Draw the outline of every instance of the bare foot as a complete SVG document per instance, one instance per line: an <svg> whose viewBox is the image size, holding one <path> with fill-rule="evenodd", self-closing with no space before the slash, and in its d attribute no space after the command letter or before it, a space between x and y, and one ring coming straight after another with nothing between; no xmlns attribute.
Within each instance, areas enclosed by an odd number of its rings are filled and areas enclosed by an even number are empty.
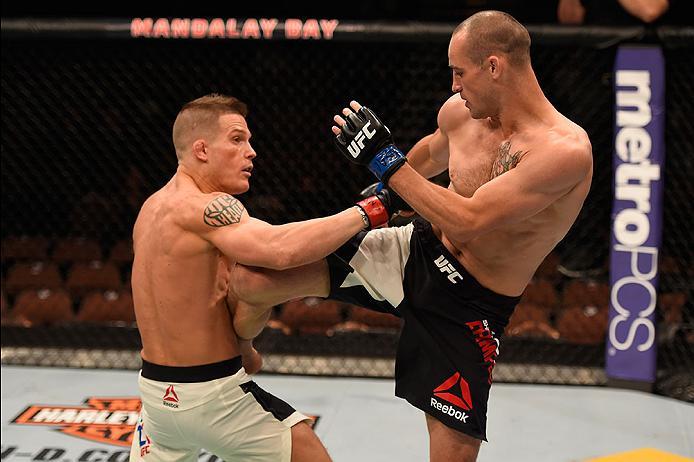
<svg viewBox="0 0 694 462"><path fill-rule="evenodd" d="M262 368L262 357L253 346L251 340L239 340L239 344L242 357L242 364L247 374L251 375L256 373Z"/></svg>

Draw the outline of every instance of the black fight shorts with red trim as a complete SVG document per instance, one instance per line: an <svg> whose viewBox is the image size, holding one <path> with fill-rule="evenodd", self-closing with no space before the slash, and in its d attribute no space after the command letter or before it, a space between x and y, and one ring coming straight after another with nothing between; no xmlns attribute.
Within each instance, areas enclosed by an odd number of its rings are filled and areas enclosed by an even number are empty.
<svg viewBox="0 0 694 462"><path fill-rule="evenodd" d="M328 258L331 282L330 298L403 317L404 323L397 351L395 371L396 387L395 394L450 427L478 439L486 440L486 413L493 368L499 353L499 340L520 297L511 297L498 294L484 287L471 276L434 234L429 223L417 220L407 226L378 229L360 233Z"/></svg>

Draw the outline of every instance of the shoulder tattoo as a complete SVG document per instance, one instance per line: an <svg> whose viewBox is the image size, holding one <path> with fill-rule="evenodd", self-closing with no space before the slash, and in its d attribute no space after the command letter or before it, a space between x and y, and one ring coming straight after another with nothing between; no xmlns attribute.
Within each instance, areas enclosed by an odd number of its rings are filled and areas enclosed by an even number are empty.
<svg viewBox="0 0 694 462"><path fill-rule="evenodd" d="M228 195L219 196L208 203L204 211L204 222L208 225L214 227L220 227L238 223L240 220L244 211L243 205L236 199L232 195Z"/></svg>
<svg viewBox="0 0 694 462"><path fill-rule="evenodd" d="M500 146L498 155L493 164L490 176L490 180L510 170L516 166L527 152L519 151L512 153L510 152L511 146L510 141L506 141Z"/></svg>

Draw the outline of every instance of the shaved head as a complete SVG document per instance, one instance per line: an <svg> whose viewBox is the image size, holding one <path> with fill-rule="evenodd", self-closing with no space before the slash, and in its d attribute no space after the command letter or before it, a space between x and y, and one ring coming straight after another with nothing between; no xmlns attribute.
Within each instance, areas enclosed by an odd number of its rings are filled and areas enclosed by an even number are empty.
<svg viewBox="0 0 694 462"><path fill-rule="evenodd" d="M527 29L509 14L498 11L482 11L471 16L457 26L452 35L465 34L466 51L472 61L481 65L489 56L502 54L507 56L509 61L513 65L525 65L530 63L530 57L529 50L531 41Z"/></svg>
<svg viewBox="0 0 694 462"><path fill-rule="evenodd" d="M174 123L172 136L177 157L180 161L196 139L203 138L214 134L219 127L219 119L221 115L231 113L246 117L248 112L246 105L235 97L217 94L210 94L186 103L179 112Z"/></svg>

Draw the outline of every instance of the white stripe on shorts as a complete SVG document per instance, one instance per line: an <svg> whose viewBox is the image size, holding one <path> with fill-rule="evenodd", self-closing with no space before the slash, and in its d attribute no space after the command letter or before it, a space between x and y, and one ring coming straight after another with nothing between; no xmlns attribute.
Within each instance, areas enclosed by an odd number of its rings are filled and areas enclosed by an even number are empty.
<svg viewBox="0 0 694 462"><path fill-rule="evenodd" d="M411 223L403 227L383 228L373 230L367 233L349 264L355 270L345 278L341 286L343 288L357 286L363 286L374 299L380 301L386 300L394 307L398 306L404 298L403 282L404 276L404 269L410 254L410 240L414 227Z"/></svg>

